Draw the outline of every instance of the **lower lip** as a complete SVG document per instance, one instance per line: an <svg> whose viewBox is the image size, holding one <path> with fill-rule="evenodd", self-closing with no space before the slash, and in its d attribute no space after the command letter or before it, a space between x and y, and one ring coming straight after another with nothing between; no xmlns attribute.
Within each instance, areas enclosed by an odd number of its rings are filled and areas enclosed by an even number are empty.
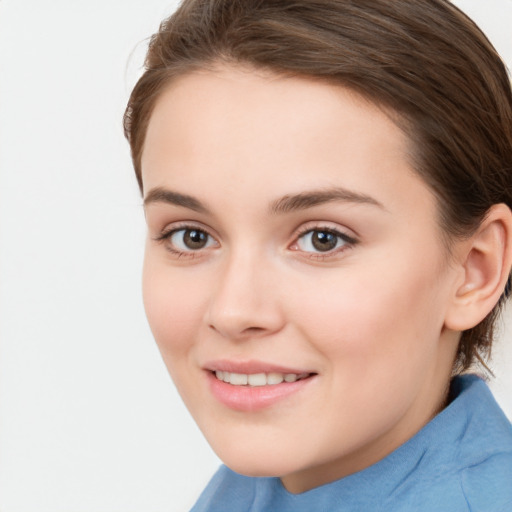
<svg viewBox="0 0 512 512"><path fill-rule="evenodd" d="M284 382L280 384L261 386L237 386L226 383L218 379L212 372L208 372L209 385L212 393L216 399L229 408L237 411L250 412L257 411L269 407L286 398L300 391L306 387L314 380L314 376L298 380L292 383Z"/></svg>

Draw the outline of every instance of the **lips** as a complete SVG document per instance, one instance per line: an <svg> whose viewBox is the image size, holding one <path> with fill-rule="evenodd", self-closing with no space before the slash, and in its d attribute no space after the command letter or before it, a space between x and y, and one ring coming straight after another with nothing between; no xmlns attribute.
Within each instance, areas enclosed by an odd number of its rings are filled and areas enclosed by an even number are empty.
<svg viewBox="0 0 512 512"><path fill-rule="evenodd" d="M214 397L225 406L236 411L253 412L268 408L308 387L314 379L317 373L258 362L247 362L215 361L204 366L208 378L210 390Z"/></svg>

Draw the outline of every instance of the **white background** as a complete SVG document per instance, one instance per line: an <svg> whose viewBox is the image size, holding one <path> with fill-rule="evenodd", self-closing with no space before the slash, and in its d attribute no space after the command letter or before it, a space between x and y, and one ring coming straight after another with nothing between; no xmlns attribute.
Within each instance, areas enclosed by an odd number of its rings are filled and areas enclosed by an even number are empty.
<svg viewBox="0 0 512 512"><path fill-rule="evenodd" d="M147 37L157 29L159 21L173 10L175 2L166 0L0 0L0 499L0 512L147 512L188 510L219 463L187 414L162 364L144 317L140 293L140 274L144 234L143 213L126 143L122 136L121 119L127 97L140 71ZM512 63L512 0L459 0L459 4L483 27L510 67ZM512 326L503 333L494 366L497 376L493 388L506 413L512 418Z"/></svg>

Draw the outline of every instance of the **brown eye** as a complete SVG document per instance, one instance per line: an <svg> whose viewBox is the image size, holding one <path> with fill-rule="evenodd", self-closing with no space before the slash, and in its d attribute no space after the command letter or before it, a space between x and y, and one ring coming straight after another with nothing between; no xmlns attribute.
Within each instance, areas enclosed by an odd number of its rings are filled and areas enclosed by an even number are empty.
<svg viewBox="0 0 512 512"><path fill-rule="evenodd" d="M201 249L205 247L208 241L208 236L205 232L197 230L185 230L183 236L183 242L188 249L194 250Z"/></svg>
<svg viewBox="0 0 512 512"><path fill-rule="evenodd" d="M352 238L339 232L325 229L309 230L297 239L297 248L303 252L314 253L326 253L347 246L353 245L356 242Z"/></svg>
<svg viewBox="0 0 512 512"><path fill-rule="evenodd" d="M335 248L338 242L338 237L332 233L324 231L314 231L311 237L311 242L313 246L316 250L324 252L329 251Z"/></svg>
<svg viewBox="0 0 512 512"><path fill-rule="evenodd" d="M210 247L216 244L215 240L206 232L202 230L193 228L184 228L172 232L167 238L172 248L173 249L180 252L187 252L196 251Z"/></svg>

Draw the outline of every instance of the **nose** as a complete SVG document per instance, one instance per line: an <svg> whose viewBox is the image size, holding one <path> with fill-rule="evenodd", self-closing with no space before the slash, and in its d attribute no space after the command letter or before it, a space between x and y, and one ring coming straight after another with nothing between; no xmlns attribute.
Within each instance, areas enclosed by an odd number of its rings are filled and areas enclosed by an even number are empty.
<svg viewBox="0 0 512 512"><path fill-rule="evenodd" d="M279 291L276 280L276 273L272 269L270 264L249 251L244 254L234 254L224 262L215 280L215 284L206 313L205 320L209 328L215 331L224 338L235 340L239 340L257 337L263 337L278 332L284 326L284 316L280 308Z"/></svg>

